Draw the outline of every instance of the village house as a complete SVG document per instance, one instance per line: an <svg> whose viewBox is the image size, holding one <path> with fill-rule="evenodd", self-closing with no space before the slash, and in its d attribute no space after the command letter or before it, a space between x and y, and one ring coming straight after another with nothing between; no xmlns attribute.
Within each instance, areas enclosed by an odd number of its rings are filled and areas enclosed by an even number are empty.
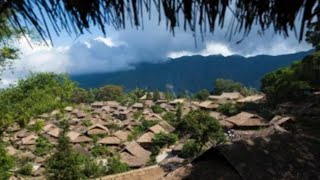
<svg viewBox="0 0 320 180"><path fill-rule="evenodd" d="M162 117L154 113L150 113L146 115L144 115L144 118L147 120L153 121L162 120Z"/></svg>
<svg viewBox="0 0 320 180"><path fill-rule="evenodd" d="M69 138L71 143L85 143L90 142L93 140L87 137L88 136L81 135L81 134L74 131L69 131L71 132L68 132L66 136Z"/></svg>
<svg viewBox="0 0 320 180"><path fill-rule="evenodd" d="M94 102L90 105L94 108L101 108L106 104L104 102L100 102L96 101L97 102Z"/></svg>
<svg viewBox="0 0 320 180"><path fill-rule="evenodd" d="M238 92L224 92L220 95L213 95L209 96L209 99L213 100L215 103L222 104L229 102L234 102L240 99L245 98Z"/></svg>
<svg viewBox="0 0 320 180"><path fill-rule="evenodd" d="M236 129L256 129L260 127L264 127L268 126L267 122L261 117L255 114L250 113L246 112L242 112L234 116L230 117L224 120L234 125L233 128Z"/></svg>
<svg viewBox="0 0 320 180"><path fill-rule="evenodd" d="M266 99L264 98L266 98L264 94L255 94L257 95L253 95L242 98L237 100L236 102L239 103L258 103L264 100Z"/></svg>
<svg viewBox="0 0 320 180"><path fill-rule="evenodd" d="M110 134L110 132L108 128L100 124L95 124L93 125L89 127L88 127L86 132L88 135L92 135L105 134Z"/></svg>
<svg viewBox="0 0 320 180"><path fill-rule="evenodd" d="M198 104L200 105L198 105L201 109L206 110L216 110L219 106L219 104L217 104L212 101L206 100L208 101L204 101Z"/></svg>
<svg viewBox="0 0 320 180"><path fill-rule="evenodd" d="M137 168L142 167L146 165L150 158L151 152L146 150L140 146L137 142L133 141L128 143L127 143L124 149L121 151L120 156L120 160L125 163L126 163L132 168Z"/></svg>
<svg viewBox="0 0 320 180"><path fill-rule="evenodd" d="M174 131L176 129L174 127L170 125L167 121L163 120L164 121L160 121L158 124L167 132L170 133Z"/></svg>
<svg viewBox="0 0 320 180"><path fill-rule="evenodd" d="M151 131L149 131L145 133L138 138L137 141L141 146L148 149L149 148L152 146L152 140L155 134Z"/></svg>
<svg viewBox="0 0 320 180"><path fill-rule="evenodd" d="M117 131L112 135L118 138L122 141L124 142L128 140L128 137L130 133L127 131L117 130L119 131Z"/></svg>
<svg viewBox="0 0 320 180"><path fill-rule="evenodd" d="M133 109L136 110L143 110L144 107L143 103L134 103L132 106Z"/></svg>
<svg viewBox="0 0 320 180"><path fill-rule="evenodd" d="M101 139L96 143L101 144L109 146L119 146L121 144L121 140L117 137L113 136L108 136L110 137L106 137L102 139Z"/></svg>
<svg viewBox="0 0 320 180"><path fill-rule="evenodd" d="M154 134L163 133L168 133L163 127L158 124L157 124L153 126L148 129L150 131L154 133Z"/></svg>

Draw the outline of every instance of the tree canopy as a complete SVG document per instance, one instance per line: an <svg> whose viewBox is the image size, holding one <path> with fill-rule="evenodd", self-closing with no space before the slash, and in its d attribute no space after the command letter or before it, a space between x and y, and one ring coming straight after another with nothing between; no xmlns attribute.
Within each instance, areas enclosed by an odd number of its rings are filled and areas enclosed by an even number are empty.
<svg viewBox="0 0 320 180"><path fill-rule="evenodd" d="M24 25L34 28L43 37L51 38L52 31L58 34L63 30L69 33L81 34L92 25L98 26L105 35L107 25L111 25L118 29L127 27L127 25L143 27L143 21L146 14L150 17L154 10L158 15L158 21L165 21L170 30L174 33L175 28L180 26L191 31L196 31L198 27L202 33L208 31L213 32L218 27L223 28L225 24L226 15L228 11L233 15L227 30L230 35L239 32L243 32L245 36L251 31L252 27L258 25L262 31L272 27L276 33L288 36L290 31L296 31L296 26L300 24L300 40L303 39L305 25L310 25L312 22L319 23L319 19L320 3L316 0L302 0L298 1L286 0L261 0L257 1L247 0L218 0L214 1L198 0L134 0L130 1L120 0L98 0L86 1L64 0L8 0L0 2L0 15L6 17L15 29L21 29ZM53 30L48 29L50 23Z"/></svg>

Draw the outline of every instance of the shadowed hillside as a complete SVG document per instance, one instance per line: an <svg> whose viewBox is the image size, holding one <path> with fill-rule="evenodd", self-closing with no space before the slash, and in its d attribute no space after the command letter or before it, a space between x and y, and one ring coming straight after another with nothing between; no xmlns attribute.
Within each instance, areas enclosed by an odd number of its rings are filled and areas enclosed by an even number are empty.
<svg viewBox="0 0 320 180"><path fill-rule="evenodd" d="M311 52L308 52L302 52L294 54L274 56L261 55L247 58L235 55L226 57L219 55L205 57L201 56L196 56L184 57L157 64L148 63L138 64L134 70L111 73L92 74L76 75L72 76L72 79L79 82L80 86L86 88L91 88L100 87L105 84L121 84L129 90L139 87L143 88L164 90L167 84L172 84L175 91L180 92L187 90L194 92L204 88L212 90L213 82L216 78L221 78L232 79L240 82L248 86L256 88L260 88L260 80L264 74L271 71L284 66L287 66L294 61L301 59Z"/></svg>

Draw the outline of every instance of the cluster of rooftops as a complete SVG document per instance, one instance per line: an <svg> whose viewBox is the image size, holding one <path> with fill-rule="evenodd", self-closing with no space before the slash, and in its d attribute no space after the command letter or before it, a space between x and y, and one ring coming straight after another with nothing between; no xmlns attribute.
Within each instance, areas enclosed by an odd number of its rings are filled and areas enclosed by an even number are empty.
<svg viewBox="0 0 320 180"><path fill-rule="evenodd" d="M43 171L43 165L45 160L49 155L38 157L33 154L36 147L37 139L41 136L46 138L53 144L57 144L59 135L62 130L59 126L59 121L62 119L61 114L63 114L63 118L67 119L70 125L69 130L66 135L69 139L75 149L89 154L91 149L96 145L107 146L115 153L119 154L121 161L128 164L132 168L138 168L146 166L150 158L151 153L150 148L154 135L158 133L171 133L175 131L175 128L162 118L165 113L176 111L178 104L182 104L182 110L183 114L187 114L191 110L201 109L209 111L210 116L214 117L225 129L235 129L239 135L251 128L275 126L280 129L279 125L289 120L291 118L276 117L270 122L255 114L248 112L242 112L234 116L228 117L216 111L217 107L222 104L229 102L235 103L258 102L263 100L264 96L260 94L252 96L244 97L239 93L235 92L231 93L223 93L219 96L210 96L208 101L199 102L183 99L176 99L170 102L161 96L158 101L147 100L145 96L141 97L140 102L129 106L124 106L115 101L97 102L90 104L81 104L76 107L65 107L64 110L56 110L50 113L43 114L30 120L28 126L32 126L39 121L43 121L44 125L39 133L33 132L26 128L22 129L17 125L8 128L6 140L12 144L6 148L10 155L26 155L33 158L34 164L34 168L33 175L40 175ZM142 123L133 116L137 111L141 112L141 116L147 121L152 121L156 122L154 126L150 127L146 132L134 139L128 138L136 126ZM186 139L178 141L175 145L171 146L172 152L180 151ZM151 107L157 103L165 111L159 114L153 112ZM99 139L93 139L94 135Z"/></svg>

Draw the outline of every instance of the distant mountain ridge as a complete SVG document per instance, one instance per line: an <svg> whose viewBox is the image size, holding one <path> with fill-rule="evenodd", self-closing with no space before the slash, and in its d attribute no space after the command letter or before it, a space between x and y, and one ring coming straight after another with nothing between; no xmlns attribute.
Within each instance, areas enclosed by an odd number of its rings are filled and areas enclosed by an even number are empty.
<svg viewBox="0 0 320 180"><path fill-rule="evenodd" d="M209 90L213 90L213 83L216 78L221 78L232 79L240 82L248 86L259 89L260 85L260 79L267 73L278 68L290 65L294 61L300 60L313 51L307 51L291 54L274 56L266 55L260 55L252 57L246 57L235 55L225 57L221 55L203 56L198 55L192 56L186 56L160 63L142 63L135 65L135 69L110 73L85 74L81 75L74 75L70 77L75 81L78 82L81 87L86 88L96 88L108 84L116 84L124 86L128 91L137 87L142 88L165 90L167 84L173 85L176 92L182 92L186 90L194 92L205 88Z"/></svg>

